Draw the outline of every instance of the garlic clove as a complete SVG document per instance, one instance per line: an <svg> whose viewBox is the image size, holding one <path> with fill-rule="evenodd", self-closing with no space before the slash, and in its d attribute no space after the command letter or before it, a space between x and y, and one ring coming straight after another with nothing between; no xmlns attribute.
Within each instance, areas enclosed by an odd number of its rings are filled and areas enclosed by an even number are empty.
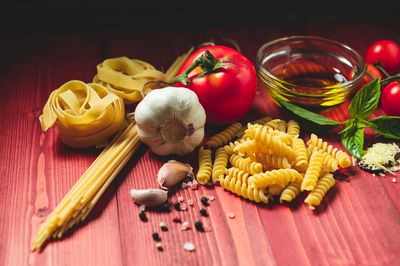
<svg viewBox="0 0 400 266"><path fill-rule="evenodd" d="M152 207L160 205L166 201L167 201L168 197L168 191L160 189L146 189L140 190L132 189L130 192L131 197L137 204L146 206L147 207Z"/></svg>
<svg viewBox="0 0 400 266"><path fill-rule="evenodd" d="M161 187L165 189L174 186L188 177L193 179L194 175L193 174L193 170L191 166L187 164L185 164L175 160L170 160L161 167L157 175L157 180Z"/></svg>

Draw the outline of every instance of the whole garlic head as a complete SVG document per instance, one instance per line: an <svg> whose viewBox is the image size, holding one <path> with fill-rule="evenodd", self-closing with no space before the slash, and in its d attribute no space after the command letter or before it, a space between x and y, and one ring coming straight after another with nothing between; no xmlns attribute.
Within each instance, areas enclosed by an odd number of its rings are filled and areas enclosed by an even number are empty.
<svg viewBox="0 0 400 266"><path fill-rule="evenodd" d="M204 126L206 119L205 111L200 103L196 94L189 89L180 87L168 87L154 90L147 94L141 102L137 106L135 110L135 118L138 129L138 134L141 140L150 147L153 152L159 155L167 155L171 154L180 155L185 155L193 151L201 142L204 136Z"/></svg>

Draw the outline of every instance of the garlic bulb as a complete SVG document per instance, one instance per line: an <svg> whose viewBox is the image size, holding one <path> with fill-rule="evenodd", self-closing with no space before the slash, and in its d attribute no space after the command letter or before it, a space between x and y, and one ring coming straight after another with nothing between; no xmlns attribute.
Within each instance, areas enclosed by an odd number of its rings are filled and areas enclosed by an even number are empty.
<svg viewBox="0 0 400 266"><path fill-rule="evenodd" d="M185 155L193 151L201 142L204 136L204 126L206 119L205 111L194 92L186 88L176 87L168 87L154 90L147 94L141 102L137 106L135 110L135 119L137 124L139 137L145 144L149 145L152 151L159 155L167 155L171 154L180 155Z"/></svg>

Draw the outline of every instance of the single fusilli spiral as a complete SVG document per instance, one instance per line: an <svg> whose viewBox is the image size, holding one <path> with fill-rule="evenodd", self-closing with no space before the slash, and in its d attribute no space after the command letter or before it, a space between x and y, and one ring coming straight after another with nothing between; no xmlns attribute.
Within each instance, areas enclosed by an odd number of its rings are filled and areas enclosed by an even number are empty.
<svg viewBox="0 0 400 266"><path fill-rule="evenodd" d="M198 153L199 169L196 178L199 183L203 185L207 183L210 180L212 172L212 166L213 168L212 161L212 151L201 146Z"/></svg>
<svg viewBox="0 0 400 266"><path fill-rule="evenodd" d="M229 158L229 163L230 161L231 165L244 171L252 175L256 174L257 173L261 173L263 170L262 164L252 160L251 158L247 157L245 158L239 155L235 154L234 154Z"/></svg>
<svg viewBox="0 0 400 266"><path fill-rule="evenodd" d="M289 162L286 157L282 157L274 155L275 154L261 153L256 153L254 159L256 161L262 164L264 170L283 169L291 168L291 164Z"/></svg>
<svg viewBox="0 0 400 266"><path fill-rule="evenodd" d="M286 132L287 128L287 122L283 120L279 120L278 123L278 125L277 130L282 132Z"/></svg>
<svg viewBox="0 0 400 266"><path fill-rule="evenodd" d="M272 200L276 199L273 197L280 195L284 188L285 187L282 187L278 184L274 184L269 186L268 185L266 196L270 199L268 200Z"/></svg>
<svg viewBox="0 0 400 266"><path fill-rule="evenodd" d="M311 155L309 162L309 165L304 176L304 178L301 187L301 191L307 190L308 191L312 191L315 187L319 178L323 164L323 158L322 154L318 151L314 151Z"/></svg>
<svg viewBox="0 0 400 266"><path fill-rule="evenodd" d="M339 149L330 145L326 142L319 138L314 134L311 134L310 139L307 143L309 151L311 152L315 150L319 150L325 152L326 152L332 156L336 159L340 167L345 168L351 166L351 158L346 153Z"/></svg>
<svg viewBox="0 0 400 266"><path fill-rule="evenodd" d="M212 180L214 184L220 179L224 176L226 168L228 164L228 155L226 152L224 147L219 147L221 148L218 148L215 154L214 162L212 170Z"/></svg>
<svg viewBox="0 0 400 266"><path fill-rule="evenodd" d="M273 184L278 184L282 187L286 187L289 183L299 179L303 178L301 174L297 171L293 169L278 169L276 170L269 171L262 173L256 174L250 177L248 182L250 186L258 188L265 188Z"/></svg>
<svg viewBox="0 0 400 266"><path fill-rule="evenodd" d="M335 184L335 179L334 179L332 174L328 173L325 173L318 181L318 182L314 190L310 192L304 201L304 202L308 204L310 209L314 210L315 206L319 206L323 198L326 194L329 189Z"/></svg>
<svg viewBox="0 0 400 266"><path fill-rule="evenodd" d="M337 158L335 158L326 152L324 152L323 154L322 152L323 158L323 165L327 166L330 172L335 172L338 168L338 163L336 159Z"/></svg>
<svg viewBox="0 0 400 266"><path fill-rule="evenodd" d="M301 187L302 179L300 179L289 183L287 187L283 190L280 196L280 203L284 202L282 201L290 202L298 196L300 192Z"/></svg>
<svg viewBox="0 0 400 266"><path fill-rule="evenodd" d="M233 139L236 135L242 128L242 124L238 122L235 122L227 128L219 133L213 136L206 142L206 146L210 148L217 148L221 146L226 144Z"/></svg>
<svg viewBox="0 0 400 266"><path fill-rule="evenodd" d="M287 134L293 137L299 136L300 134L300 128L299 124L295 121L294 120L290 120L287 124Z"/></svg>
<svg viewBox="0 0 400 266"><path fill-rule="evenodd" d="M305 172L308 166L308 155L306 147L304 142L303 139L299 138L295 138L292 142L292 147L295 152L296 155L294 163L294 168L300 171L301 172Z"/></svg>
<svg viewBox="0 0 400 266"><path fill-rule="evenodd" d="M261 189L253 188L247 185L247 181L249 174L239 169L233 167L226 170L226 174L224 178L220 180L220 185L227 190L237 195L249 200L257 202L262 202L266 204L269 202L268 198Z"/></svg>

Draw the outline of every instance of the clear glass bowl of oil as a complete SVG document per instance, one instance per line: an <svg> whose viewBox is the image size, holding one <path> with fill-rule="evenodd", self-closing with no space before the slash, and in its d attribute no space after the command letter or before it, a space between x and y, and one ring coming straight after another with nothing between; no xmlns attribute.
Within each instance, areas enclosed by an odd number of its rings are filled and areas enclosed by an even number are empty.
<svg viewBox="0 0 400 266"><path fill-rule="evenodd" d="M344 102L352 95L354 90L359 86L365 71L365 64L363 58L353 49L339 42L319 37L311 36L292 36L279 39L266 43L259 49L256 59L256 69L259 78L264 85L270 97L277 103L276 98L279 98L315 111L324 110ZM349 74L352 69L355 74L351 80L348 80Z"/></svg>

